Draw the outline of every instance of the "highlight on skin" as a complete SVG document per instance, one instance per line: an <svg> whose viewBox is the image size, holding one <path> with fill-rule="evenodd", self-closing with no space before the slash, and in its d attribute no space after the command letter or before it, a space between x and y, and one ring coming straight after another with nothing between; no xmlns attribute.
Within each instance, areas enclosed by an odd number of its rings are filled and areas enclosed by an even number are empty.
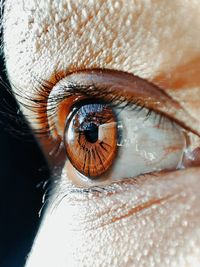
<svg viewBox="0 0 200 267"><path fill-rule="evenodd" d="M177 267L200 266L200 235L199 222L200 218L199 169L199 113L200 89L197 77L195 59L199 59L200 47L199 36L200 22L199 17L200 7L196 1L98 1L35 1L7 0L5 8L4 33L4 50L7 71L15 94L34 131L39 133L38 137L44 152L52 166L52 180L55 184L38 233L28 259L26 266L142 266L172 266ZM120 109L121 118L117 120L115 126L125 125L124 132L117 128L118 133L123 133L119 141L130 138L141 141L121 148L116 155L116 169L124 171L113 175L115 179L120 174L120 179L109 182L103 173L103 184L97 184L98 179L80 179L74 167L67 158L65 138L69 129L77 130L70 125L74 118L69 116L78 103L83 103L91 100L94 105L108 104L114 115L116 110ZM164 172L167 157L163 157L163 165L147 174L135 173L135 177L122 177L121 174L129 170L133 174L137 168L131 166L131 158L134 153L130 145L142 151L165 150L171 158L169 171ZM82 131L92 147L97 141L97 123L88 124L87 117L91 109L87 107L83 125L91 132ZM156 112L164 118L160 124L153 119ZM162 143L158 146L149 141L151 136ZM57 146L60 154L57 158L51 151ZM109 170L109 175L115 167L114 163ZM78 122L78 131L83 130L80 125ZM148 136L145 141L138 138ZM76 112L82 112L80 105ZM137 134L133 137L133 127ZM124 158L127 149L131 150ZM129 160L131 168L126 167ZM118 158L121 151L125 153ZM144 167L142 160L140 164Z"/></svg>

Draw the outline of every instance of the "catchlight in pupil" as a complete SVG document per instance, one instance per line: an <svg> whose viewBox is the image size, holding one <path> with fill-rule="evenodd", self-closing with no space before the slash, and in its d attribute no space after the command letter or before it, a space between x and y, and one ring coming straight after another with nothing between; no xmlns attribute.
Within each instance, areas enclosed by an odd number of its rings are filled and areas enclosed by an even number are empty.
<svg viewBox="0 0 200 267"><path fill-rule="evenodd" d="M114 161L116 155L117 149L117 124L115 116L112 109L108 105L104 104L96 103L89 104L84 104L77 110L72 115L67 122L65 130L65 142L66 150L68 158L77 171L90 178L97 178L107 171Z"/></svg>

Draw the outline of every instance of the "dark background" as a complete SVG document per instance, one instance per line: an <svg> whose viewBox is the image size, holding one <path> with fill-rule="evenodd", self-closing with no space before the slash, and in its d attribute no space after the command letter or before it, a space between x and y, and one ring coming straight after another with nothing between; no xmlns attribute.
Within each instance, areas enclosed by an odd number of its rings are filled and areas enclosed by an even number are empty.
<svg viewBox="0 0 200 267"><path fill-rule="evenodd" d="M39 217L38 213L42 205L42 199L43 191L42 186L43 181L47 180L49 173L44 159L37 144L32 135L30 130L21 114L17 114L18 108L16 102L10 93L8 89L6 89L0 83L0 267L20 267L24 266L25 260L31 246L39 224ZM2 55L0 55L0 77L7 82L3 64Z"/></svg>

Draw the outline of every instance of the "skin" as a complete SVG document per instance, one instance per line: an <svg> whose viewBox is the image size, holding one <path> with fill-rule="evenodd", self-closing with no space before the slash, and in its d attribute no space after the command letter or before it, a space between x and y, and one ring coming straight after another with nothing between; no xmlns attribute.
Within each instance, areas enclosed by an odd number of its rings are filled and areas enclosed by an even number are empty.
<svg viewBox="0 0 200 267"><path fill-rule="evenodd" d="M62 72L66 75L73 71L92 68L105 68L122 71L134 74L154 83L179 103L195 121L196 132L199 132L200 118L200 80L199 76L200 40L200 21L199 17L200 9L199 2L195 0L153 1L144 0L138 1L73 1L61 0L37 1L7 0L5 4L4 29L4 51L7 70L14 92L28 93L30 97L37 93L34 89L38 87L37 77L47 80L51 80L55 72ZM129 181L125 183L121 182L118 187L113 193L89 194L71 193L65 165L60 175L54 175L59 185L54 189L26 265L27 267L44 266L52 267L81 266L176 266L181 267L200 266L200 198L199 185L200 169L196 167L157 175L138 178L137 182ZM35 127L31 120L31 112L22 106L23 113L28 116L30 124ZM43 148L48 158L48 147L43 144Z"/></svg>

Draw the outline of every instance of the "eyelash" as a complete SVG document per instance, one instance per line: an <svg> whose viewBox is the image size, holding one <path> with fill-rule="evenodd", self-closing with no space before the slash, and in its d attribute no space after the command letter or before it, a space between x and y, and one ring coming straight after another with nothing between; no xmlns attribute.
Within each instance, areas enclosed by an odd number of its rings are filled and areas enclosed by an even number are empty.
<svg viewBox="0 0 200 267"><path fill-rule="evenodd" d="M67 86L63 87L62 94L53 97L49 97L51 91L53 87L59 80L58 78L54 84L47 81L39 81L39 89L35 87L35 92L38 97L34 98L27 94L20 94L20 92L16 94L19 100L20 105L24 107L34 113L35 113L35 117L30 119L36 119L35 123L37 130L33 130L36 135L40 138L48 138L55 129L55 124L49 125L48 121L53 121L56 116L57 108L60 103L70 97L75 95L85 97L85 101L90 100L96 100L100 102L108 103L111 108L118 108L120 112L126 108L140 112L146 107L149 111L146 116L146 120L152 116L154 116L155 121L157 120L159 126L167 116L146 106L141 100L136 98L123 96L113 91L112 92L107 88L99 88L94 84L87 86L74 83L68 83ZM75 106L79 104L79 100L75 105ZM173 125L173 121L171 120L171 121Z"/></svg>
<svg viewBox="0 0 200 267"><path fill-rule="evenodd" d="M86 101L90 99L104 102L108 103L111 107L120 109L120 112L126 108L140 112L145 108L150 111L146 114L146 120L153 116L154 120L158 123L158 128L160 124L164 125L164 120L169 118L173 126L175 122L166 114L160 112L148 107L141 99L134 97L128 97L113 91L108 88L98 87L94 84L88 86L74 83L68 83L59 90L59 94L52 97L49 97L53 87L60 81L60 77L57 77L54 84L48 81L41 80L37 80L37 84L40 86L34 88L36 97L33 97L33 94L23 93L22 95L21 90L15 90L17 97L19 101L20 105L31 111L32 111L33 116L31 119L29 116L29 120L33 121L34 119L38 130L32 130L39 138L51 138L51 134L54 130L56 126L55 124L49 125L49 121L55 121L57 109L58 105L64 100L74 95L86 97ZM72 188L73 193L77 193L79 192L87 194L91 193L96 194L100 194L112 192L115 190L115 184L119 183L113 183L109 187L97 186L89 188ZM63 142L59 139L58 146L54 151L49 153L53 156L59 151L60 146ZM76 105L80 103L77 101ZM147 174L141 175L146 176Z"/></svg>
<svg viewBox="0 0 200 267"><path fill-rule="evenodd" d="M66 183L62 181L62 185L58 183L60 181L56 179L48 180L45 184L44 182L43 188L45 192L43 199L43 205L39 213L40 217L43 212L43 210L48 201L52 195L53 191L54 193L55 184L58 184L59 186L57 189L56 200L53 204L52 210L54 210L61 202L65 197L70 196L73 194L80 196L80 193L82 197L86 197L87 198L90 194L94 197L103 197L109 194L115 194L123 190L124 193L125 187L127 184L127 190L131 189L130 188L130 184L137 186L139 181L149 179L147 178L152 177L156 178L159 177L159 173L151 172L153 173L141 174L142 175L135 177L137 178L126 178L122 180L116 181L106 186L101 185L97 185L86 188L79 187L73 186L70 184L64 184ZM125 185L122 189L122 184Z"/></svg>

